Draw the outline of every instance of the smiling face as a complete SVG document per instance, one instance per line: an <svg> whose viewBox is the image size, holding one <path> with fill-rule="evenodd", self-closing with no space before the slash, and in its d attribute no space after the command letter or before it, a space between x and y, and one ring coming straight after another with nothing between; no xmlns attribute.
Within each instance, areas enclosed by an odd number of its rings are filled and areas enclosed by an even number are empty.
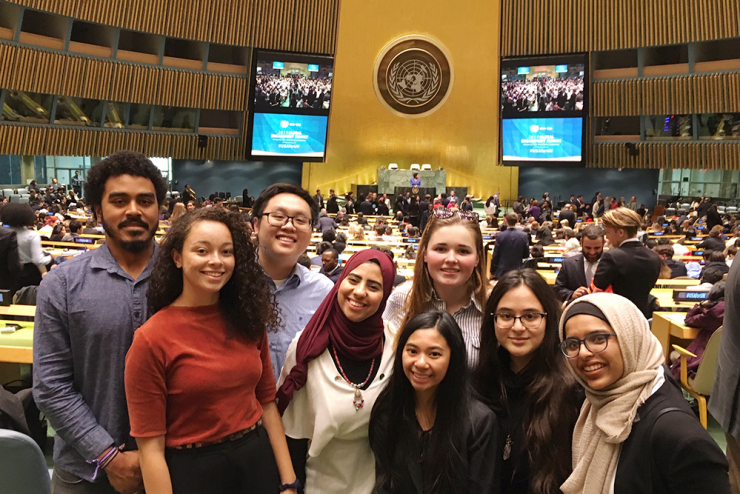
<svg viewBox="0 0 740 494"><path fill-rule="evenodd" d="M544 339L547 317L541 319L537 326L530 328L524 326L520 319L516 319L511 328L503 328L498 324L494 323L496 337L500 345L509 352L512 362L512 367L521 370L529 363ZM514 316L523 316L529 313L545 313L544 309L540 301L530 288L523 284L506 292L500 300L495 310L496 314L510 314Z"/></svg>
<svg viewBox="0 0 740 494"><path fill-rule="evenodd" d="M172 256L176 266L182 270L183 280L183 292L181 297L190 302L186 305L203 304L212 305L218 301L219 292L232 276L235 264L232 237L229 228L222 223L213 221L198 221L192 225L184 243L182 252L173 251Z"/></svg>
<svg viewBox="0 0 740 494"><path fill-rule="evenodd" d="M359 322L364 320L376 313L383 299L383 279L380 266L372 262L365 262L357 267L342 280L337 292L337 299L341 310L348 319L353 322Z"/></svg>
<svg viewBox="0 0 740 494"><path fill-rule="evenodd" d="M424 261L435 286L460 287L466 284L472 275L479 261L476 249L475 237L472 231L459 224L441 227L431 235L424 256Z"/></svg>
<svg viewBox="0 0 740 494"><path fill-rule="evenodd" d="M591 389L598 390L604 389L619 380L624 373L624 363L619 343L617 337L610 337L605 350L598 353L593 353L586 348L585 344L581 344L579 355L574 358L568 358L568 363L578 376L586 382ZM565 326L565 338L573 338L584 339L590 334L598 333L607 334L614 333L612 327L604 321L596 317L585 314L580 314L569 318Z"/></svg>
<svg viewBox="0 0 740 494"><path fill-rule="evenodd" d="M445 339L436 328L426 328L417 330L410 335L403 349L402 362L404 373L414 389L418 392L434 392L445 377L450 364L451 352L449 345Z"/></svg>
<svg viewBox="0 0 740 494"><path fill-rule="evenodd" d="M586 260L591 263L598 261L603 253L604 241L603 236L596 239L591 239L584 235L582 239L582 252Z"/></svg>
<svg viewBox="0 0 740 494"><path fill-rule="evenodd" d="M255 220L254 231L258 238L260 263L269 275L275 266L279 269L283 267L291 269L308 246L311 238L312 229L310 225L311 219L311 210L309 205L299 196L289 193L283 193L275 195L265 204L264 213L272 213L279 212L289 216L302 216L309 219L309 228L297 229L291 221L279 226L270 225L267 215Z"/></svg>
<svg viewBox="0 0 740 494"><path fill-rule="evenodd" d="M116 244L124 250L134 252L141 252L152 244L158 225L159 211L154 184L147 177L135 176L125 174L109 178L106 182L101 205L96 207L96 214L101 222L110 242Z"/></svg>

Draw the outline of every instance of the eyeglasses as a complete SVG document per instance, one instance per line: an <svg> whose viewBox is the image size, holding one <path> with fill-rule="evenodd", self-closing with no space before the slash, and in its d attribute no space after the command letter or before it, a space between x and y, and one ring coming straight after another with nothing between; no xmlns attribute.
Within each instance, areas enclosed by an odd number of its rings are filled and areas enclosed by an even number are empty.
<svg viewBox="0 0 740 494"><path fill-rule="evenodd" d="M267 221L270 225L280 227L287 225L288 221L292 221L294 227L299 230L310 230L312 226L311 218L302 215L290 216L280 212L268 212L261 215L267 217Z"/></svg>
<svg viewBox="0 0 740 494"><path fill-rule="evenodd" d="M437 208L432 211L435 217L442 219L446 219L450 218L456 214L462 219L474 221L479 221L479 217L478 213L473 212L469 211L463 211L452 209Z"/></svg>
<svg viewBox="0 0 740 494"><path fill-rule="evenodd" d="M573 338L567 338L560 344L560 348L563 354L568 358L575 358L580 354L581 344L585 345L587 350L593 353L600 353L606 350L608 343L610 337L615 337L618 335L611 333L591 333L583 339Z"/></svg>
<svg viewBox="0 0 740 494"><path fill-rule="evenodd" d="M493 316L495 324L503 329L508 329L513 327L517 318L523 326L528 329L536 329L547 315L547 313L530 312L520 316L515 316L509 313L494 313Z"/></svg>

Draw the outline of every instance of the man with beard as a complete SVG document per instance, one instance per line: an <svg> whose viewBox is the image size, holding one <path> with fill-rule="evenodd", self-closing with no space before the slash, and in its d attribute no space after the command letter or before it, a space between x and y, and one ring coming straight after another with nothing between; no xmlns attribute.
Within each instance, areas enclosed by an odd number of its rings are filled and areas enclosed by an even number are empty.
<svg viewBox="0 0 740 494"><path fill-rule="evenodd" d="M85 197L105 231L106 243L64 263L47 274L38 291L34 336L33 394L37 404L56 432L52 493L132 493L143 489L138 453L129 450L136 445L129 436L130 428L124 389L124 362L135 332L149 317L146 294L157 248L154 236L158 226L159 207L167 191L167 185L159 170L143 154L123 150L113 154L90 169L85 187Z"/></svg>
<svg viewBox="0 0 740 494"><path fill-rule="evenodd" d="M599 226L591 225L583 230L581 239L582 253L571 257L564 258L560 271L557 276L554 288L556 294L561 301L570 301L587 294L600 259L602 255L605 242L605 233Z"/></svg>

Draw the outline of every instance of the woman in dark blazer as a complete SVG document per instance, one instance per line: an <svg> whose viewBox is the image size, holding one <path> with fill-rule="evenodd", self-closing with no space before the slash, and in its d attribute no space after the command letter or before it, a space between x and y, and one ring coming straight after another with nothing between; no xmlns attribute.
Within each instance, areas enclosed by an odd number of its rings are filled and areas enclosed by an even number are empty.
<svg viewBox="0 0 740 494"><path fill-rule="evenodd" d="M679 388L665 369L663 351L639 309L626 298L611 293L597 293L582 297L566 308L560 322L561 349L574 376L585 388L587 399L573 433L573 472L561 487L564 494L667 494L693 492L705 494L730 494L727 460L716 443L703 428L684 399Z"/></svg>
<svg viewBox="0 0 740 494"><path fill-rule="evenodd" d="M472 397L465 343L459 326L448 312L432 311L416 315L405 325L398 340L393 372L386 388L381 392L372 411L369 428L369 438L376 460L376 494L430 494L497 493L497 437L498 427L495 416L487 406Z"/></svg>

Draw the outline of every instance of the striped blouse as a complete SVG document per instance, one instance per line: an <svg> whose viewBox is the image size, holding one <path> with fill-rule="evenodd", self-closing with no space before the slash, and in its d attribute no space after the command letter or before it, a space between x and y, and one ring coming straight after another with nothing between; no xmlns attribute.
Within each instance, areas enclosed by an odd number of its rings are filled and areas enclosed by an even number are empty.
<svg viewBox="0 0 740 494"><path fill-rule="evenodd" d="M453 317L461 329L466 346L469 367L473 369L477 365L480 347L480 335L483 317L483 309L472 294L470 303L456 312ZM383 318L394 332L398 332L405 316L404 306L406 298L411 290L412 282L407 281L396 288L389 297L383 314ZM446 303L433 292L432 297L429 301L429 310L446 311Z"/></svg>

